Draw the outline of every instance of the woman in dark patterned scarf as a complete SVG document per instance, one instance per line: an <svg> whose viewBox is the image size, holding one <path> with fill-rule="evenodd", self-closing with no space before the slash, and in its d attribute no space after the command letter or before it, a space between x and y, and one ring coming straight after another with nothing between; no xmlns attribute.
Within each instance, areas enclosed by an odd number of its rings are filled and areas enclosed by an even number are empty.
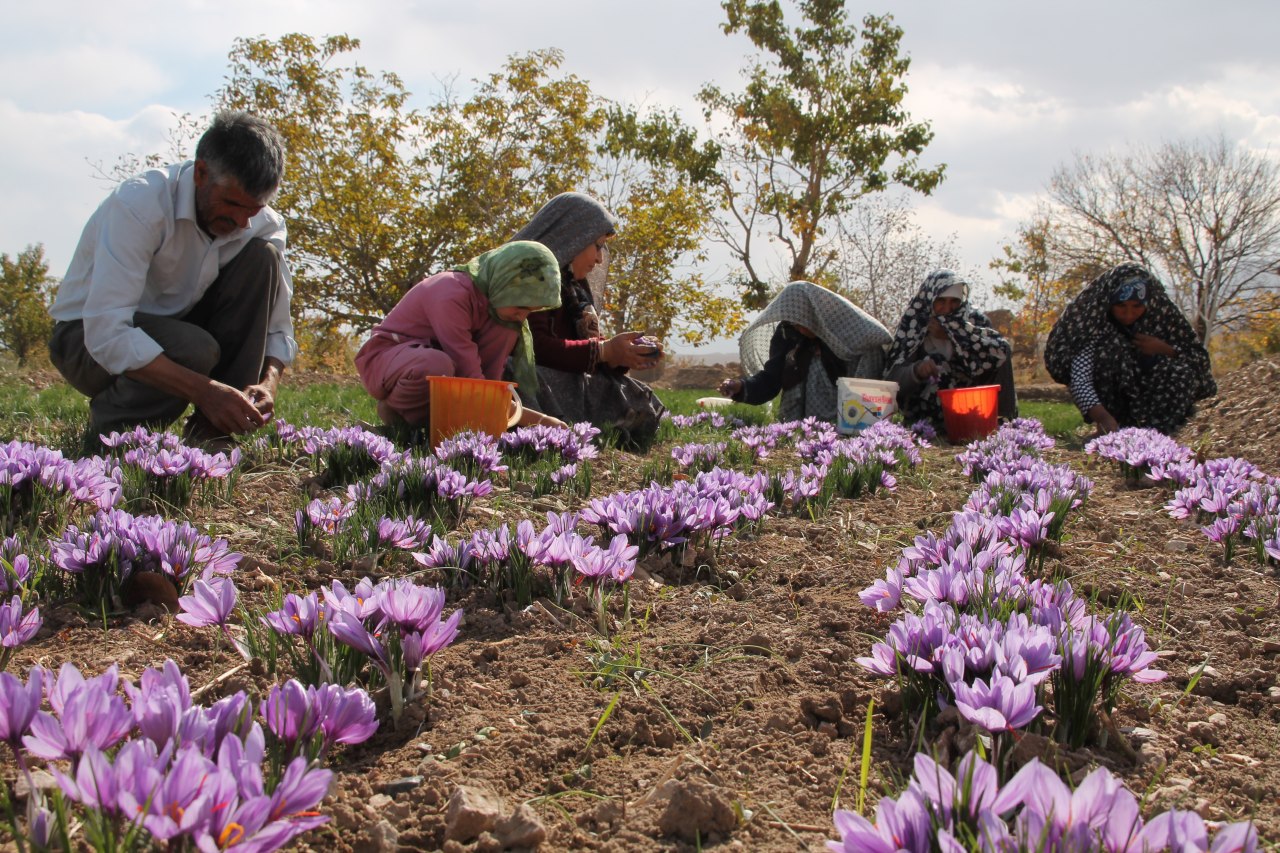
<svg viewBox="0 0 1280 853"><path fill-rule="evenodd" d="M983 314L969 304L968 284L951 270L941 269L929 274L909 304L898 326L888 358L889 366L884 377L899 384L898 403L907 423L925 419L940 427L943 420L938 390L999 384L998 416L1007 420L1017 417L1017 402L1012 370L1010 345Z"/></svg>
<svg viewBox="0 0 1280 853"><path fill-rule="evenodd" d="M597 305L602 301L609 243L616 231L617 219L603 204L582 193L563 193L548 201L513 239L538 241L552 251L562 271L561 308L529 317L539 377L537 396L543 411L567 422L589 421L603 430L612 431L623 445L643 449L651 443L665 408L646 384L627 375L628 370L654 367L663 355L659 344L638 331L625 331L608 338L603 337Z"/></svg>
<svg viewBox="0 0 1280 853"><path fill-rule="evenodd" d="M811 416L834 422L838 414L837 380L842 377L878 378L883 367L884 347L890 340L888 331L879 322L840 295L809 281L788 283L741 336L738 347L744 376L724 379L719 390L736 401L762 405L781 393L779 420L789 421Z"/></svg>
<svg viewBox="0 0 1280 853"><path fill-rule="evenodd" d="M1148 427L1170 435L1184 424L1192 412L1196 401L1217 393L1208 353L1180 309L1169 298L1159 280L1139 264L1124 263L1095 279L1069 304L1050 332L1045 355L1047 369L1055 381L1069 386L1075 402L1087 421L1095 422L1099 435L1126 426Z"/></svg>

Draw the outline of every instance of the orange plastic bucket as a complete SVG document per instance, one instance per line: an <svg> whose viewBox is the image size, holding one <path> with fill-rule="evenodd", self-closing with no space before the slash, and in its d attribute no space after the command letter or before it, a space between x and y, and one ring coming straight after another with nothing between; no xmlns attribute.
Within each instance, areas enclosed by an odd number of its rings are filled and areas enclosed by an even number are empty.
<svg viewBox="0 0 1280 853"><path fill-rule="evenodd" d="M439 376L429 376L430 388L429 440L433 448L443 440L463 431L479 431L497 437L520 418L521 410L518 397L514 396L515 383L492 380ZM515 402L515 413L510 415L513 398Z"/></svg>
<svg viewBox="0 0 1280 853"><path fill-rule="evenodd" d="M957 443L984 438L994 432L997 426L998 396L1000 385L987 385L967 388L942 389L938 391L943 411L945 429L950 442Z"/></svg>

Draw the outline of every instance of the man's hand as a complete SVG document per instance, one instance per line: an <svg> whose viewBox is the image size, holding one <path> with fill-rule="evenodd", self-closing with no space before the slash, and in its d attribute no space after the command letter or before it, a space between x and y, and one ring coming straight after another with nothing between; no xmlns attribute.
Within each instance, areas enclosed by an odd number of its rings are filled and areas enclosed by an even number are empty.
<svg viewBox="0 0 1280 853"><path fill-rule="evenodd" d="M269 422L274 412L274 389L263 383L250 386L244 392L259 413L263 416L263 423Z"/></svg>
<svg viewBox="0 0 1280 853"><path fill-rule="evenodd" d="M1132 340L1137 349L1145 355L1154 355L1170 357L1177 357L1177 351L1169 344L1157 337L1144 333L1135 333Z"/></svg>
<svg viewBox="0 0 1280 853"><path fill-rule="evenodd" d="M267 417L259 409L249 393L243 392L219 382L209 380L207 385L197 396L193 403L199 411L219 431L229 435L251 432L266 424ZM250 390L259 387L253 385Z"/></svg>
<svg viewBox="0 0 1280 853"><path fill-rule="evenodd" d="M284 369L283 363L272 357L267 357L265 362L261 377L258 383L245 389L246 394L257 410L263 417L263 423L270 421L274 412L274 402L278 389L279 381Z"/></svg>

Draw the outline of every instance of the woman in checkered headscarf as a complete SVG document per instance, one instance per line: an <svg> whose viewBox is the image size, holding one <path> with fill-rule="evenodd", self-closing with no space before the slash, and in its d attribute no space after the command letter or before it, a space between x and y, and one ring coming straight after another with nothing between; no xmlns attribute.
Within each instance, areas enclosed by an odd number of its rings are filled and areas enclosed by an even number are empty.
<svg viewBox="0 0 1280 853"><path fill-rule="evenodd" d="M1148 427L1169 435L1187 422L1196 401L1217 393L1208 353L1180 309L1169 298L1159 280L1139 264L1123 263L1095 279L1068 305L1050 333L1045 352L1046 365L1053 379L1067 386L1086 420L1095 423L1100 434L1126 426Z"/></svg>
<svg viewBox="0 0 1280 853"><path fill-rule="evenodd" d="M970 306L968 283L951 270L941 269L929 274L909 304L899 324L888 358L889 364L885 378L899 384L898 403L907 424L923 419L942 425L942 413L938 390L989 385L1000 385L998 415L1007 420L1017 417L1017 403L1010 357L1011 346L983 314Z"/></svg>

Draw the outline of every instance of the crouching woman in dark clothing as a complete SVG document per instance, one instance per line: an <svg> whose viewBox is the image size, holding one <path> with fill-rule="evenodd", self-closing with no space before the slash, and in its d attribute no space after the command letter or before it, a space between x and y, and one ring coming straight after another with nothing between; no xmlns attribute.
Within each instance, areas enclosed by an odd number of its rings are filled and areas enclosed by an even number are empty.
<svg viewBox="0 0 1280 853"><path fill-rule="evenodd" d="M1085 420L1095 423L1099 435L1126 426L1147 427L1169 435L1182 426L1193 412L1195 402L1216 393L1209 355L1180 309L1170 299L1158 279L1140 265L1126 262L1093 280L1066 308L1049 335L1045 355L1046 367L1055 381L1067 385Z"/></svg>
<svg viewBox="0 0 1280 853"><path fill-rule="evenodd" d="M813 283L801 281L789 283L740 337L739 348L744 376L724 379L719 391L739 402L760 405L782 393L778 419L784 421L813 417L834 422L838 412L837 380L842 377L880 378L884 360L884 348L892 339L883 325L842 296Z"/></svg>

